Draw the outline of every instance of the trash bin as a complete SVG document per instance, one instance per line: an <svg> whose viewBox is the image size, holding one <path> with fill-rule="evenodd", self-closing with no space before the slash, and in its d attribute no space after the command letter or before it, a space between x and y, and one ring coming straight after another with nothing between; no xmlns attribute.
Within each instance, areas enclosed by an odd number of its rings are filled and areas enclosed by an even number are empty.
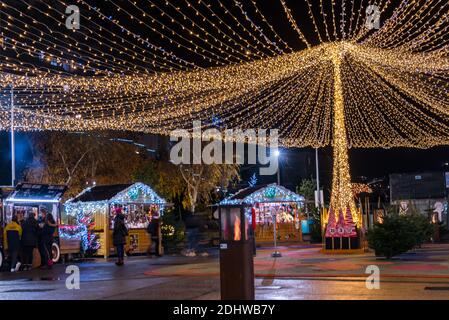
<svg viewBox="0 0 449 320"><path fill-rule="evenodd" d="M241 207L232 207L220 208L220 268L221 300L253 300L255 296L254 291L253 234L250 229L252 224L251 208Z"/></svg>

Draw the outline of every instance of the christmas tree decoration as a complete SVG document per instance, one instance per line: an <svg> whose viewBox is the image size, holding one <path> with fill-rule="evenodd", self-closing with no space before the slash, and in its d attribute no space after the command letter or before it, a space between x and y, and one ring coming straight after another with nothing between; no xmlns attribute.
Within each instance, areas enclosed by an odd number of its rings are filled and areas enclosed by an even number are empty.
<svg viewBox="0 0 449 320"><path fill-rule="evenodd" d="M327 225L325 233L325 237L333 237L337 236L337 224L335 215L333 210L332 207L329 211Z"/></svg>
<svg viewBox="0 0 449 320"><path fill-rule="evenodd" d="M356 226L353 220L351 211L348 207L346 212L345 219L345 235L348 237L357 237L357 233L355 228Z"/></svg>
<svg viewBox="0 0 449 320"><path fill-rule="evenodd" d="M256 173L253 173L253 174L248 182L249 187L253 187L256 186L257 182L257 178Z"/></svg>

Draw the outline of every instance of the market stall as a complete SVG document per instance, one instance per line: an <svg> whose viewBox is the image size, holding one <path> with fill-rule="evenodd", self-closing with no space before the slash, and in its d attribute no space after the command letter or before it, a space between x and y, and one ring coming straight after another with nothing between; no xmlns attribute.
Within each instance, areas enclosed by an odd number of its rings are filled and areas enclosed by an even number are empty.
<svg viewBox="0 0 449 320"><path fill-rule="evenodd" d="M151 240L147 231L147 227L151 219L158 219L162 213L166 205L166 201L156 194L149 186L142 183L136 183L132 184L126 184L95 186L86 189L73 199L68 200L65 204L65 213L68 219L74 220L79 229L73 230L73 234L81 234L82 240L82 246L85 251L102 256L107 257L115 252L112 242L113 221L115 216L115 209L120 207L125 215L125 223L129 231L126 248L128 253L146 253L151 245Z"/></svg>
<svg viewBox="0 0 449 320"><path fill-rule="evenodd" d="M268 185L251 187L243 189L231 196L222 200L219 204L219 210L236 210L243 207L247 215L251 216L251 221L255 235L256 242L268 242L273 241L274 233L274 228L273 223L276 223L276 233L278 241L302 241L301 221L306 219L303 213L304 203L304 197L276 184L270 184Z"/></svg>
<svg viewBox="0 0 449 320"><path fill-rule="evenodd" d="M41 216L43 209L47 212L52 214L58 225L55 234L55 242L52 247L53 262L57 262L62 255L76 254L80 252L80 237L66 237L66 229L75 227L64 222L61 216L62 212L62 208L61 201L63 196L67 189L67 186L61 185L37 184L27 183L19 183L9 195L5 199L2 213L2 223L5 225L10 222L13 215L17 216L20 222L30 214L33 214L37 220Z"/></svg>

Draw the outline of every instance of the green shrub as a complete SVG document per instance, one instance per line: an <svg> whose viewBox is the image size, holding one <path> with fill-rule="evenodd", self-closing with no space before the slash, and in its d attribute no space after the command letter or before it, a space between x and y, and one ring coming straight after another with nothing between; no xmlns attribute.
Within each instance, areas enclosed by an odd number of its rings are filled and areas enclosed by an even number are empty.
<svg viewBox="0 0 449 320"><path fill-rule="evenodd" d="M413 214L405 216L415 234L415 246L419 247L427 241L433 236L434 231L434 227L426 216L418 213Z"/></svg>
<svg viewBox="0 0 449 320"><path fill-rule="evenodd" d="M375 224L372 230L368 231L367 238L369 247L375 250L375 254L379 256L384 256L388 259L396 255L406 252L411 249L422 244L429 239L432 234L432 226L426 217L419 214L401 215L394 213L385 215L382 223L375 223Z"/></svg>
<svg viewBox="0 0 449 320"><path fill-rule="evenodd" d="M161 234L162 232L162 242L164 249L168 252L173 252L177 251L177 246L185 240L185 227L184 223L180 220L176 218L172 210L167 210L162 217Z"/></svg>

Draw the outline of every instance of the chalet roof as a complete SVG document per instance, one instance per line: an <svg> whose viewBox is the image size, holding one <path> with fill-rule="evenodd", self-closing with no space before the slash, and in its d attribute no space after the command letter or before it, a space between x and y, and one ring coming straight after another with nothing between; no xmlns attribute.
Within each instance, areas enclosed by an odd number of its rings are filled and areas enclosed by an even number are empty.
<svg viewBox="0 0 449 320"><path fill-rule="evenodd" d="M297 194L285 188L274 183L272 184L250 187L241 190L235 194L231 196L226 198L219 203L220 206L229 205L254 204L255 203L284 202L304 202L304 197Z"/></svg>
<svg viewBox="0 0 449 320"><path fill-rule="evenodd" d="M39 184L29 183L19 183L9 195L7 196L6 201L9 202L23 202L30 203L53 202L59 202L66 191L68 186L62 185Z"/></svg>
<svg viewBox="0 0 449 320"><path fill-rule="evenodd" d="M68 201L72 203L94 202L107 201L113 203L145 203L166 204L165 200L158 195L147 185L138 182L139 183L129 184L101 185L87 188L74 198Z"/></svg>
<svg viewBox="0 0 449 320"><path fill-rule="evenodd" d="M104 201L109 200L122 191L126 189L133 184L115 184L113 185L104 185L94 186L86 189L73 199L72 202L89 202Z"/></svg>

